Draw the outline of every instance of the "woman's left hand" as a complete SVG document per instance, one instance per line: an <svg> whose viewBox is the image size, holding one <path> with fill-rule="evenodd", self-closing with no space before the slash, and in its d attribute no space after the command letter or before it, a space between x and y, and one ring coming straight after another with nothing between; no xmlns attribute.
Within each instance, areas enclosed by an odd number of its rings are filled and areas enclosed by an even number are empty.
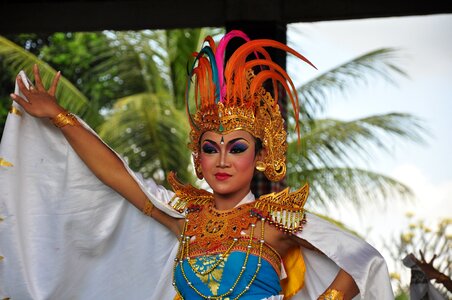
<svg viewBox="0 0 452 300"><path fill-rule="evenodd" d="M17 78L17 83L20 90L27 100L16 94L10 94L11 98L22 106L26 112L35 117L44 118L42 117L52 118L65 110L62 107L58 105L55 95L59 80L61 76L60 71L56 74L49 89L46 90L42 82L38 67L35 63L33 69L35 80L35 87L31 83L28 89L19 75Z"/></svg>

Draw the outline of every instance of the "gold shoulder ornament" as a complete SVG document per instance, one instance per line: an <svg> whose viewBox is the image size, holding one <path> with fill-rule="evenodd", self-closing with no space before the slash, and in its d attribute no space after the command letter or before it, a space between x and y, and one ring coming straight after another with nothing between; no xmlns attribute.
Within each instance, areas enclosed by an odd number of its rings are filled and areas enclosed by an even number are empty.
<svg viewBox="0 0 452 300"><path fill-rule="evenodd" d="M293 192L289 192L289 187L278 193L273 193L261 196L255 203L251 213L260 218L267 218L269 223L273 225L281 231L289 233L295 233L302 230L306 220L304 206L307 200L309 192L309 185L305 184L302 188ZM181 183L176 177L175 172L170 172L167 178L176 195L170 200L169 205L179 212L183 212L187 209L189 205L203 205L213 201L213 195L205 190L196 188L191 185Z"/></svg>
<svg viewBox="0 0 452 300"><path fill-rule="evenodd" d="M186 184L181 183L177 178L175 172L170 172L167 177L167 179L172 188L175 193L174 197L170 200L169 205L177 211L181 213L191 204L198 205L202 205L207 203L213 200L213 195L207 191L193 187L192 185Z"/></svg>
<svg viewBox="0 0 452 300"><path fill-rule="evenodd" d="M293 192L289 192L289 188L287 188L282 191L277 193L273 193L261 196L255 203L255 208L268 213L270 224L272 224L280 230L289 233L295 233L302 230L304 225L306 222L304 206L307 200L309 192L309 185L307 184L298 190Z"/></svg>

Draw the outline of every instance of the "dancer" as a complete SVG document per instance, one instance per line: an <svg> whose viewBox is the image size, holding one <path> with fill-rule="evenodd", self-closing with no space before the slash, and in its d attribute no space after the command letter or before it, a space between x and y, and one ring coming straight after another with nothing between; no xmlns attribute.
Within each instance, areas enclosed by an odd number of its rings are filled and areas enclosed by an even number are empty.
<svg viewBox="0 0 452 300"><path fill-rule="evenodd" d="M12 167L2 174L1 188L7 191L2 203L9 216L5 221L12 231L5 236L2 229L0 252L4 246L6 267L0 270L0 286L10 298L33 299L65 298L88 299L94 298L171 299L175 297L186 299L302 299L393 299L385 262L377 251L364 241L303 210L308 194L308 185L290 194L288 190L255 198L250 191L250 183L255 172L263 172L268 179L279 182L285 175L286 132L278 103L279 90L284 89L291 101L296 120L299 114L297 93L285 71L270 59L265 47L274 47L292 54L310 64L308 60L289 47L272 40L249 40L242 32L232 31L216 45L209 36L203 48L197 53L189 74L186 97L187 111L191 127L190 144L197 176L205 179L211 188L211 192L180 183L173 173L167 177L174 190L169 191L136 174L78 118L58 105L55 96L59 72L47 91L42 84L38 68L34 67L35 85L29 85L23 76L17 79L18 90L11 96L18 105L9 117L0 149L0 156L11 162ZM233 37L246 40L223 65L226 46ZM31 188L25 192L15 190L21 183ZM139 209L131 211L121 198L125 199ZM11 276L12 267L19 267L20 273ZM40 150L27 153L27 144ZM149 215L163 227L144 217Z"/></svg>

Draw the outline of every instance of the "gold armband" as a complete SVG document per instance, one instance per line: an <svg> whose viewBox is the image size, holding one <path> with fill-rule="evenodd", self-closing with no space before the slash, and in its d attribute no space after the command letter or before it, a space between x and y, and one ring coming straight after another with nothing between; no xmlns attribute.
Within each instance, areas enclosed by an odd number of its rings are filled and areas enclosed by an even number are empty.
<svg viewBox="0 0 452 300"><path fill-rule="evenodd" d="M323 294L319 296L318 300L343 300L344 298L344 293L335 289L328 289L328 290L323 293Z"/></svg>
<svg viewBox="0 0 452 300"><path fill-rule="evenodd" d="M60 113L55 117L51 119L53 123L56 127L61 128L67 125L74 126L80 126L80 124L76 116L69 112L65 111Z"/></svg>
<svg viewBox="0 0 452 300"><path fill-rule="evenodd" d="M152 211L154 207L154 206L150 200L146 200L142 210L143 214L148 215L146 216L152 217Z"/></svg>

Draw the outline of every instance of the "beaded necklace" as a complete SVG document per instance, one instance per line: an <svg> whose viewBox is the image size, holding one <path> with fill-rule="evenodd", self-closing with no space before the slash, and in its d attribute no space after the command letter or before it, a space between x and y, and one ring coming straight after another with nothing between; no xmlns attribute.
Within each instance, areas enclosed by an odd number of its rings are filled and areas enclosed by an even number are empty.
<svg viewBox="0 0 452 300"><path fill-rule="evenodd" d="M223 212L217 211L213 208L213 201L205 206L195 205L188 207L182 233L179 239L179 247L177 256L175 260L173 276L173 285L181 298L183 297L178 290L175 281L174 276L177 266L179 266L183 277L191 289L197 294L204 299L222 299L232 293L241 279L246 269L252 245L256 223L258 220L257 214L253 212L252 205L243 205L231 210ZM230 288L224 294L212 296L205 295L198 290L187 277L183 263L185 259L194 273L203 276L212 273L225 259L230 253L236 244L240 235L242 230L250 227L250 231L246 254L239 274ZM218 257L211 267L204 271L198 271L193 265L190 256L190 241L193 236L202 238L201 243L207 249L214 249L223 241L232 237L230 245L224 253L218 255ZM242 295L246 293L255 280L262 265L262 256L265 232L265 217L261 217L261 233L259 243L259 250L257 267L252 277L243 290L239 293L235 299L239 299Z"/></svg>

